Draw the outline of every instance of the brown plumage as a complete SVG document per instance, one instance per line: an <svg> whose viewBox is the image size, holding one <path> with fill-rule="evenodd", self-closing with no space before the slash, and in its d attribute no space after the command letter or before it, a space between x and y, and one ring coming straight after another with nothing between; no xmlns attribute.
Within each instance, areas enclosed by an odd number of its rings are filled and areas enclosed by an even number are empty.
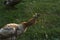
<svg viewBox="0 0 60 40"><path fill-rule="evenodd" d="M3 40L1 39L6 40L12 40L10 39L16 40L16 37L20 35L25 32L28 27L34 24L35 24L36 20L37 22L38 15L34 15L31 19L28 20L28 22L23 22L19 24L13 23L8 24L4 26L4 27L0 29L0 39ZM14 37L15 37L15 38L14 39Z"/></svg>

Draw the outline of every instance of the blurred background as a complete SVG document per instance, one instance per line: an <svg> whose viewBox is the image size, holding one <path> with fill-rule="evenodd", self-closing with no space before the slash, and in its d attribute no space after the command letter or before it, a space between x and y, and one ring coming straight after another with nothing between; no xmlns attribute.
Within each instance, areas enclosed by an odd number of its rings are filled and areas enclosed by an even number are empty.
<svg viewBox="0 0 60 40"><path fill-rule="evenodd" d="M17 40L60 40L60 0L21 0L23 1L15 6L19 9L13 10L8 10L4 9L4 5L3 4L4 0L0 0L0 28L7 24L8 23L20 23L24 21L28 21L28 18L29 20L32 16L33 15L36 13L40 13L41 15L38 20L37 22L39 22L37 24L33 25L30 27L29 27L27 31L20 36L19 36Z"/></svg>

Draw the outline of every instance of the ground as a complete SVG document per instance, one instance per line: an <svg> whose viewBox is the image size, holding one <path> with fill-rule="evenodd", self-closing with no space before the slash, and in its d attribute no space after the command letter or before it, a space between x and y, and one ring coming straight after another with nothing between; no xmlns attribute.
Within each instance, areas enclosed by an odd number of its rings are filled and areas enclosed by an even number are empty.
<svg viewBox="0 0 60 40"><path fill-rule="evenodd" d="M14 23L12 22L16 23L20 23L24 21L28 21L29 17L30 19L34 13L40 13L41 15L37 22L39 22L37 24L33 25L29 28L28 29L27 31L18 38L18 40L60 40L60 0L22 0L25 2L22 2L15 6L19 9L11 10L7 10L4 8L3 1L5 0L0 0L0 27L2 27L8 23Z"/></svg>

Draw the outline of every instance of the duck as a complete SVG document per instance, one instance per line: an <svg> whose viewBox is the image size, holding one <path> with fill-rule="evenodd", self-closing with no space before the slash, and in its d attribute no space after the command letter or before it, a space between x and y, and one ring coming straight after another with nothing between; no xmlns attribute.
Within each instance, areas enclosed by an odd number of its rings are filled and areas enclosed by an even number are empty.
<svg viewBox="0 0 60 40"><path fill-rule="evenodd" d="M4 6L7 8L15 8L15 5L19 4L22 0L5 0L4 2Z"/></svg>

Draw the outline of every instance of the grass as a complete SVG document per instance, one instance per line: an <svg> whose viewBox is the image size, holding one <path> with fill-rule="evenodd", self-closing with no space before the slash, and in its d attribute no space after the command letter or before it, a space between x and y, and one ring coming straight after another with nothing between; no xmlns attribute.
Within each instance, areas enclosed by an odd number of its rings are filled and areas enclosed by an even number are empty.
<svg viewBox="0 0 60 40"><path fill-rule="evenodd" d="M39 19L37 20L39 20L37 24L33 25L29 28L28 29L27 31L18 38L18 40L60 40L60 30L59 32L60 28L60 0L22 0L25 2L22 2L19 4L15 6L19 9L15 10L5 10L3 4L2 6L2 2L5 0L0 0L0 6L1 4L0 9L0 27L3 27L5 24L10 23L14 23L12 22L17 23L19 23L23 21L28 21L29 17L30 19L34 13L40 13L41 15Z"/></svg>

